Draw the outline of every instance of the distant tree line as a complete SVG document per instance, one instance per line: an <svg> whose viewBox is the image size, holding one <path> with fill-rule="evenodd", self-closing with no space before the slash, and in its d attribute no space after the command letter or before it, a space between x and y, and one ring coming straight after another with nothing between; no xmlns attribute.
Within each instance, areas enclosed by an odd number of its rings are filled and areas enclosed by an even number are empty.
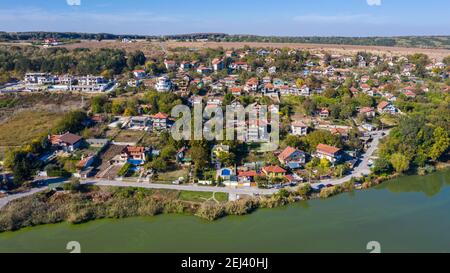
<svg viewBox="0 0 450 273"><path fill-rule="evenodd" d="M84 39L107 40L121 39L125 38L132 39L189 40L207 39L212 41L235 42L259 42L282 43L304 43L327 44L352 45L377 46L392 46L415 47L440 48L450 48L450 36L408 36L386 37L330 37L308 36L268 36L246 35L230 35L223 33L199 33L157 36L153 35L119 35L104 33L85 33L63 32L0 32L0 41L31 40L41 40L46 38L69 39Z"/></svg>

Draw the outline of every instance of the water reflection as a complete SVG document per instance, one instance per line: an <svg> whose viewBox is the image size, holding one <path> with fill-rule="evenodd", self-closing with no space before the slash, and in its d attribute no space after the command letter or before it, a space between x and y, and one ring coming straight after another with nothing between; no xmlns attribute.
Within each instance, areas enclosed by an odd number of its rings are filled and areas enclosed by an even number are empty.
<svg viewBox="0 0 450 273"><path fill-rule="evenodd" d="M386 182L375 188L378 189L386 189L390 191L395 193L410 192L420 192L424 193L427 197L432 197L436 195L441 192L443 188L450 185L450 170L442 172L437 172L430 175L424 176L408 176L402 177L393 181Z"/></svg>

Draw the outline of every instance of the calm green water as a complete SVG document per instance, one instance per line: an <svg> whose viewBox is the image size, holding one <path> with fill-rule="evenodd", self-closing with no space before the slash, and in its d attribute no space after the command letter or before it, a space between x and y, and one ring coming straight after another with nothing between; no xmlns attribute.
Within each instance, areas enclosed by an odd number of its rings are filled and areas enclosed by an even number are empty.
<svg viewBox="0 0 450 273"><path fill-rule="evenodd" d="M42 226L0 234L0 252L66 252L65 247L68 240L81 242L82 252L368 252L365 245L370 241L379 241L383 252L450 252L450 171L436 173L425 177L404 177L384 184L377 188L338 196L330 199L297 203L283 208L259 210L251 215L227 217L216 222L207 222L194 216L173 215L115 220L101 220L81 225L59 224Z"/></svg>

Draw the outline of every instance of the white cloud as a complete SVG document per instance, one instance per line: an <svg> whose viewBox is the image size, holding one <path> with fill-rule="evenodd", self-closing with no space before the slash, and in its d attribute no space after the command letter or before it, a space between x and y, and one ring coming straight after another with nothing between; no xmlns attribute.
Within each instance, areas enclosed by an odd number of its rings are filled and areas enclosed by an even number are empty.
<svg viewBox="0 0 450 273"><path fill-rule="evenodd" d="M71 6L80 6L81 4L81 0L66 0L67 4Z"/></svg>
<svg viewBox="0 0 450 273"><path fill-rule="evenodd" d="M382 2L381 0L366 0L368 5L371 6L381 6Z"/></svg>

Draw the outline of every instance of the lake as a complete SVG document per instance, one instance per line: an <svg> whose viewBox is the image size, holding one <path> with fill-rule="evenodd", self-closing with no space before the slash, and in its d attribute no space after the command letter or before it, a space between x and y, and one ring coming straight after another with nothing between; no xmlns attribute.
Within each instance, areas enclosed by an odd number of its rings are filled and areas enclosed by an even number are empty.
<svg viewBox="0 0 450 273"><path fill-rule="evenodd" d="M162 215L150 217L99 220L80 225L72 225L67 223L39 226L0 234L0 252L68 252L65 245L70 241L78 241L81 245L81 252L369 252L365 247L370 240L380 242L382 252L450 252L450 169L425 176L414 176L402 177L385 183L372 189L343 194L329 199L305 201L274 209L261 209L249 215L241 216L229 216L214 222L209 222L193 216L185 215Z"/></svg>

